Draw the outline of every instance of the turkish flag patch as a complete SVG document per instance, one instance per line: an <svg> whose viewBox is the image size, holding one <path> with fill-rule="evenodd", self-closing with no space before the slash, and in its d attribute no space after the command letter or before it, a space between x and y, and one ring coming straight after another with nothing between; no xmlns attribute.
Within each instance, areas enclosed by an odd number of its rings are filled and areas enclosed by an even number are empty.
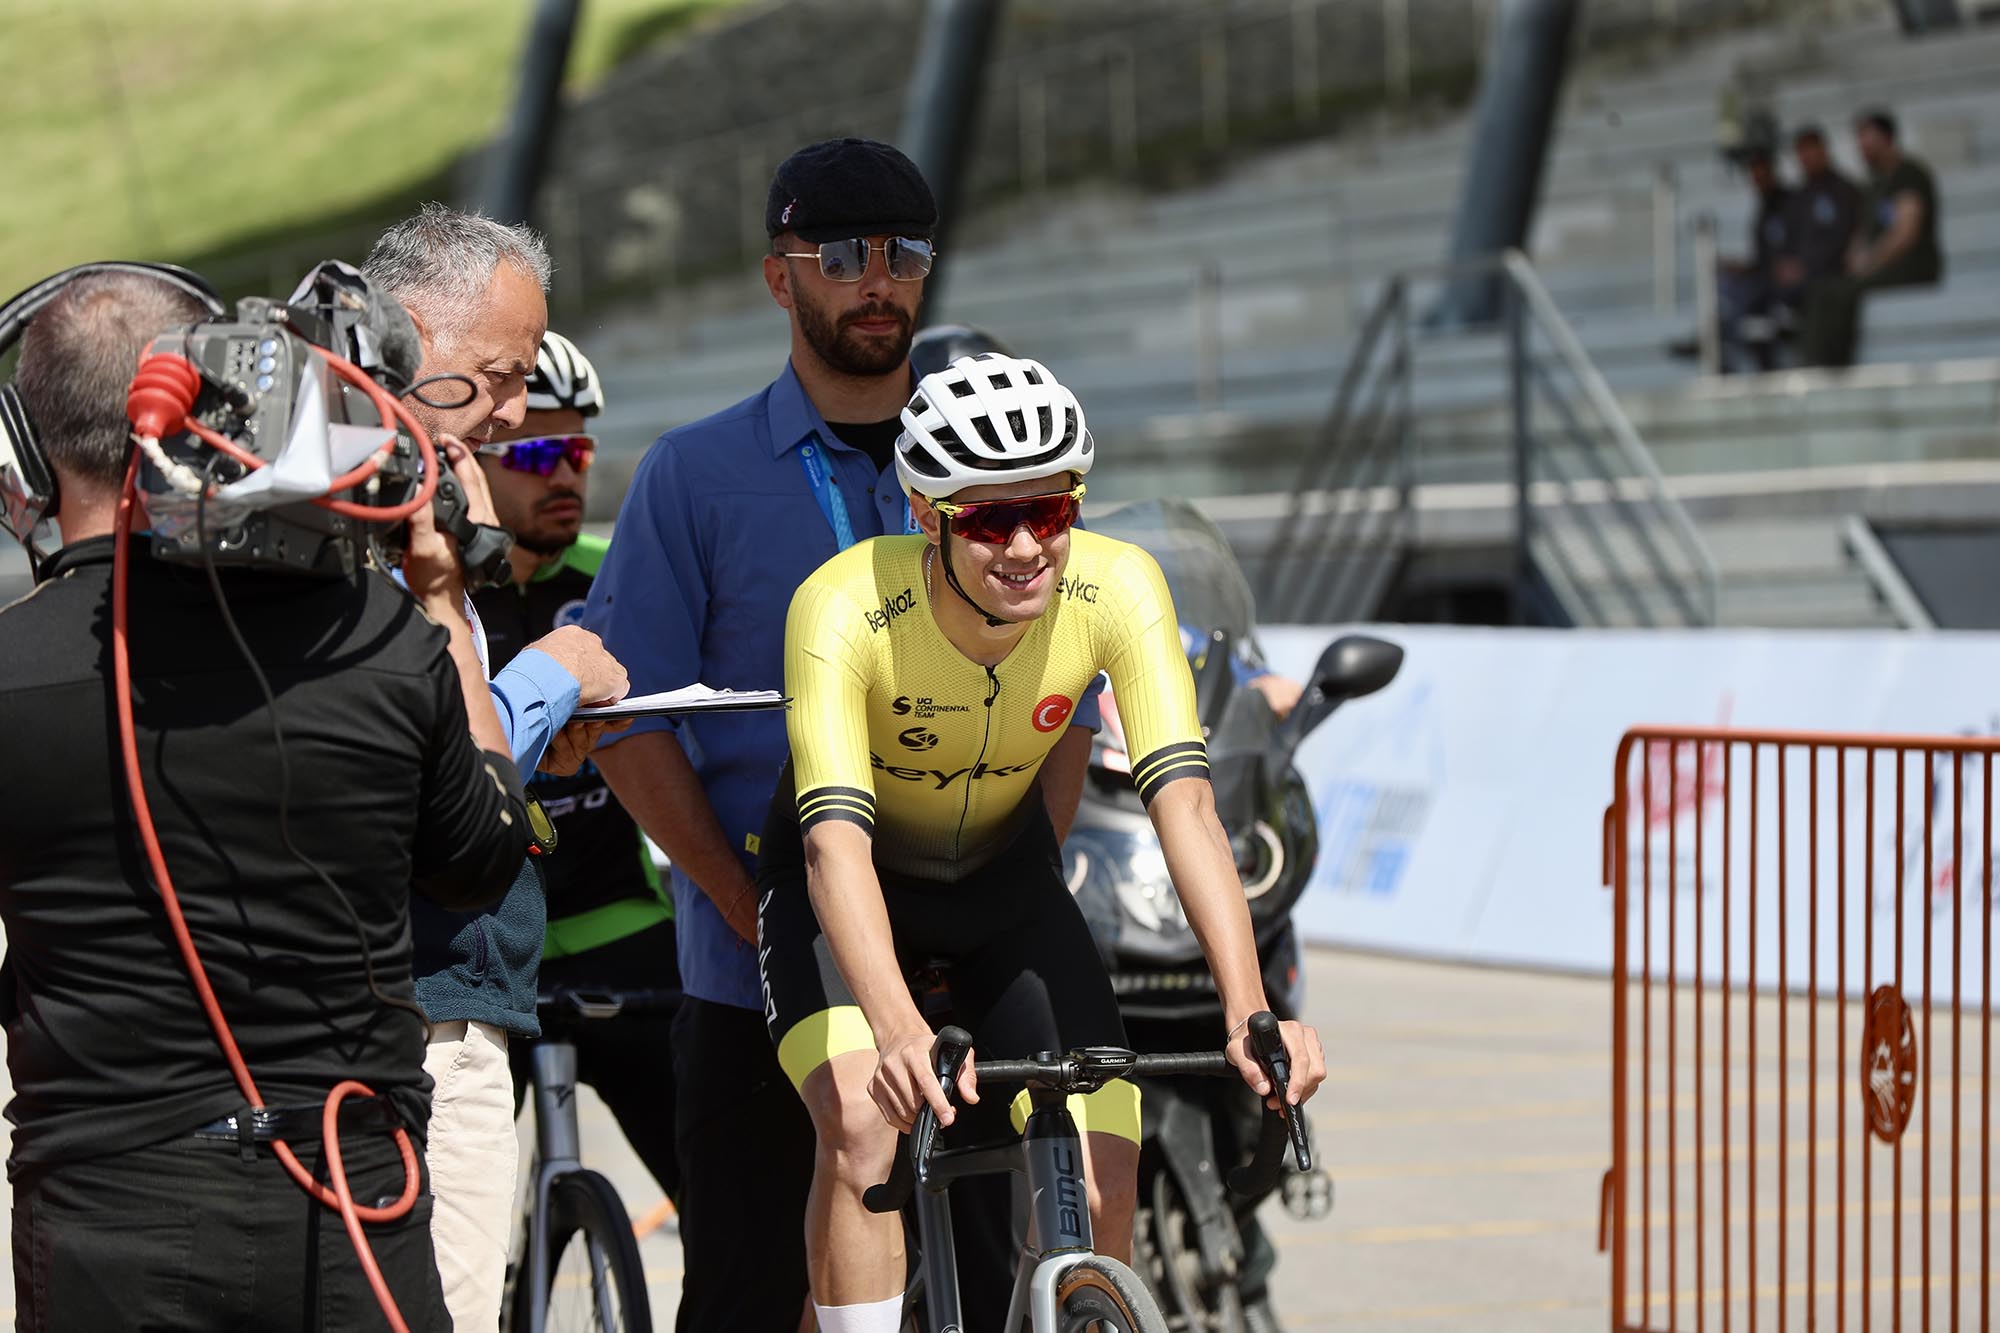
<svg viewBox="0 0 2000 1333"><path fill-rule="evenodd" d="M1066 695L1053 694L1040 701L1034 711L1032 721L1035 728L1044 733L1051 732L1062 726L1072 713L1074 704Z"/></svg>

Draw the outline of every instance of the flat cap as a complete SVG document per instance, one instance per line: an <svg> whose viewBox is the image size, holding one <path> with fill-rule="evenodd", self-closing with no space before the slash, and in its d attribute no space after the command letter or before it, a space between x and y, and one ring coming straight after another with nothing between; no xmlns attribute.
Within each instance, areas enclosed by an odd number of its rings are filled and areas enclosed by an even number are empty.
<svg viewBox="0 0 2000 1333"><path fill-rule="evenodd" d="M937 207L929 187L913 162L893 146L876 141L851 137L823 141L799 149L778 166L767 197L766 230L771 237L789 231L811 243L876 234L932 237L937 225Z"/></svg>

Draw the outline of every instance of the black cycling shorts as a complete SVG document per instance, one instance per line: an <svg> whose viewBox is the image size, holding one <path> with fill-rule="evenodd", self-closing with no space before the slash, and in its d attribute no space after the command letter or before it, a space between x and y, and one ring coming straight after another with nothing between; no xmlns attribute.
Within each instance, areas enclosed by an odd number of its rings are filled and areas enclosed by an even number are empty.
<svg viewBox="0 0 2000 1333"><path fill-rule="evenodd" d="M945 966L954 1020L974 1036L976 1054L1004 1060L1087 1045L1126 1045L1122 1019L1098 948L1062 877L1060 849L1037 792L1033 814L1013 841L994 859L956 882L928 881L877 869L900 964L907 975L938 962ZM762 837L756 881L760 900L760 961L767 1025L785 1071L796 1087L835 1054L876 1048L872 1033L833 959L810 901L790 764L780 778ZM1139 1096L1137 1087L1121 1079L1090 1095L1069 1099L1079 1127L1139 1141ZM1025 1093L1014 1106L1016 1128L1025 1118Z"/></svg>

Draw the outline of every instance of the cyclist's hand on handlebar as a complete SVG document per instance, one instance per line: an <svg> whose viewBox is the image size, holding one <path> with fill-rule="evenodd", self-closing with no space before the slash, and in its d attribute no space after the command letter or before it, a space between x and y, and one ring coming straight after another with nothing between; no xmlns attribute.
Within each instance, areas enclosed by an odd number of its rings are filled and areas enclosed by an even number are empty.
<svg viewBox="0 0 2000 1333"><path fill-rule="evenodd" d="M911 1132L917 1115L926 1101L934 1109L939 1125L952 1125L956 1110L944 1095L933 1069L931 1051L934 1038L928 1028L920 1025L886 1041L879 1049L877 1068L868 1090L887 1122L903 1133ZM968 1103L977 1101L972 1058L969 1053L959 1081L960 1097Z"/></svg>
<svg viewBox="0 0 2000 1333"><path fill-rule="evenodd" d="M1290 1105L1300 1105L1310 1098L1327 1075L1324 1055L1316 1029L1295 1021L1282 1021L1278 1027L1291 1065L1286 1097ZM1257 1060L1247 1030L1236 1034L1225 1047L1225 1053L1250 1088L1264 1098L1269 1110L1281 1109L1271 1087L1271 1081Z"/></svg>

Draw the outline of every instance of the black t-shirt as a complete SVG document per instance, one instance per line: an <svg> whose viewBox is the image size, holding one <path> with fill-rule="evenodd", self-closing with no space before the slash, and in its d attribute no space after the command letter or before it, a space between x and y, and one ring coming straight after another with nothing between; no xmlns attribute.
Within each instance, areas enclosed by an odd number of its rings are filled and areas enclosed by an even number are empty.
<svg viewBox="0 0 2000 1333"><path fill-rule="evenodd" d="M863 452L873 461L878 471L888 467L893 460L893 446L902 429L900 415L883 421L862 423L846 423L828 422L827 426L842 442Z"/></svg>
<svg viewBox="0 0 2000 1333"><path fill-rule="evenodd" d="M1890 265L1904 281L1935 280L1941 272L1942 260L1938 240L1936 188L1932 174L1921 162L1906 155L1889 174L1871 181L1862 221L1864 240L1877 241L1893 223L1897 199L1906 193L1915 195L1922 203L1923 219L1917 238L1908 251Z"/></svg>
<svg viewBox="0 0 2000 1333"><path fill-rule="evenodd" d="M1757 215L1752 224L1752 266L1768 277L1776 257L1792 252L1793 246L1790 210L1791 192L1783 185L1777 185L1761 196Z"/></svg>
<svg viewBox="0 0 2000 1333"><path fill-rule="evenodd" d="M595 763L587 759L577 773L565 778L536 773L528 781L556 826L558 839L554 852L541 860L553 943L559 942L564 920L620 901L637 900L671 910L670 899L661 891L635 822L616 799ZM604 538L583 535L527 583L484 589L473 596L486 635L490 667L496 673L530 643L562 625L579 623L592 583L609 546Z"/></svg>
<svg viewBox="0 0 2000 1333"><path fill-rule="evenodd" d="M1807 179L1791 194L1789 233L1794 255L1804 268L1806 279L1839 275L1845 271L1846 255L1861 211L1862 197L1859 188L1835 171L1829 170L1819 176Z"/></svg>
<svg viewBox="0 0 2000 1333"><path fill-rule="evenodd" d="M175 1137L244 1106L173 942L130 815L112 705L110 631L111 538L65 547L36 591L0 612L0 732L8 761L0 775L0 913L7 934L7 1059L16 1095L5 1113L16 1127L8 1173L133 1149ZM169 873L220 1004L266 1105L318 1103L340 1079L355 1078L394 1100L409 1125L422 1127L429 1111L422 1026L412 1013L382 1006L367 990L355 929L335 896L283 848L277 829L280 771L264 700L223 626L202 570L154 561L137 540L130 575L132 691L143 779ZM373 572L342 581L224 570L221 581L240 627L277 694L289 765L291 839L342 889L364 926L379 986L390 996L412 998L409 902L413 890L451 907L483 906L503 894L526 853L526 817L511 760L475 747L444 634L400 587Z"/></svg>

